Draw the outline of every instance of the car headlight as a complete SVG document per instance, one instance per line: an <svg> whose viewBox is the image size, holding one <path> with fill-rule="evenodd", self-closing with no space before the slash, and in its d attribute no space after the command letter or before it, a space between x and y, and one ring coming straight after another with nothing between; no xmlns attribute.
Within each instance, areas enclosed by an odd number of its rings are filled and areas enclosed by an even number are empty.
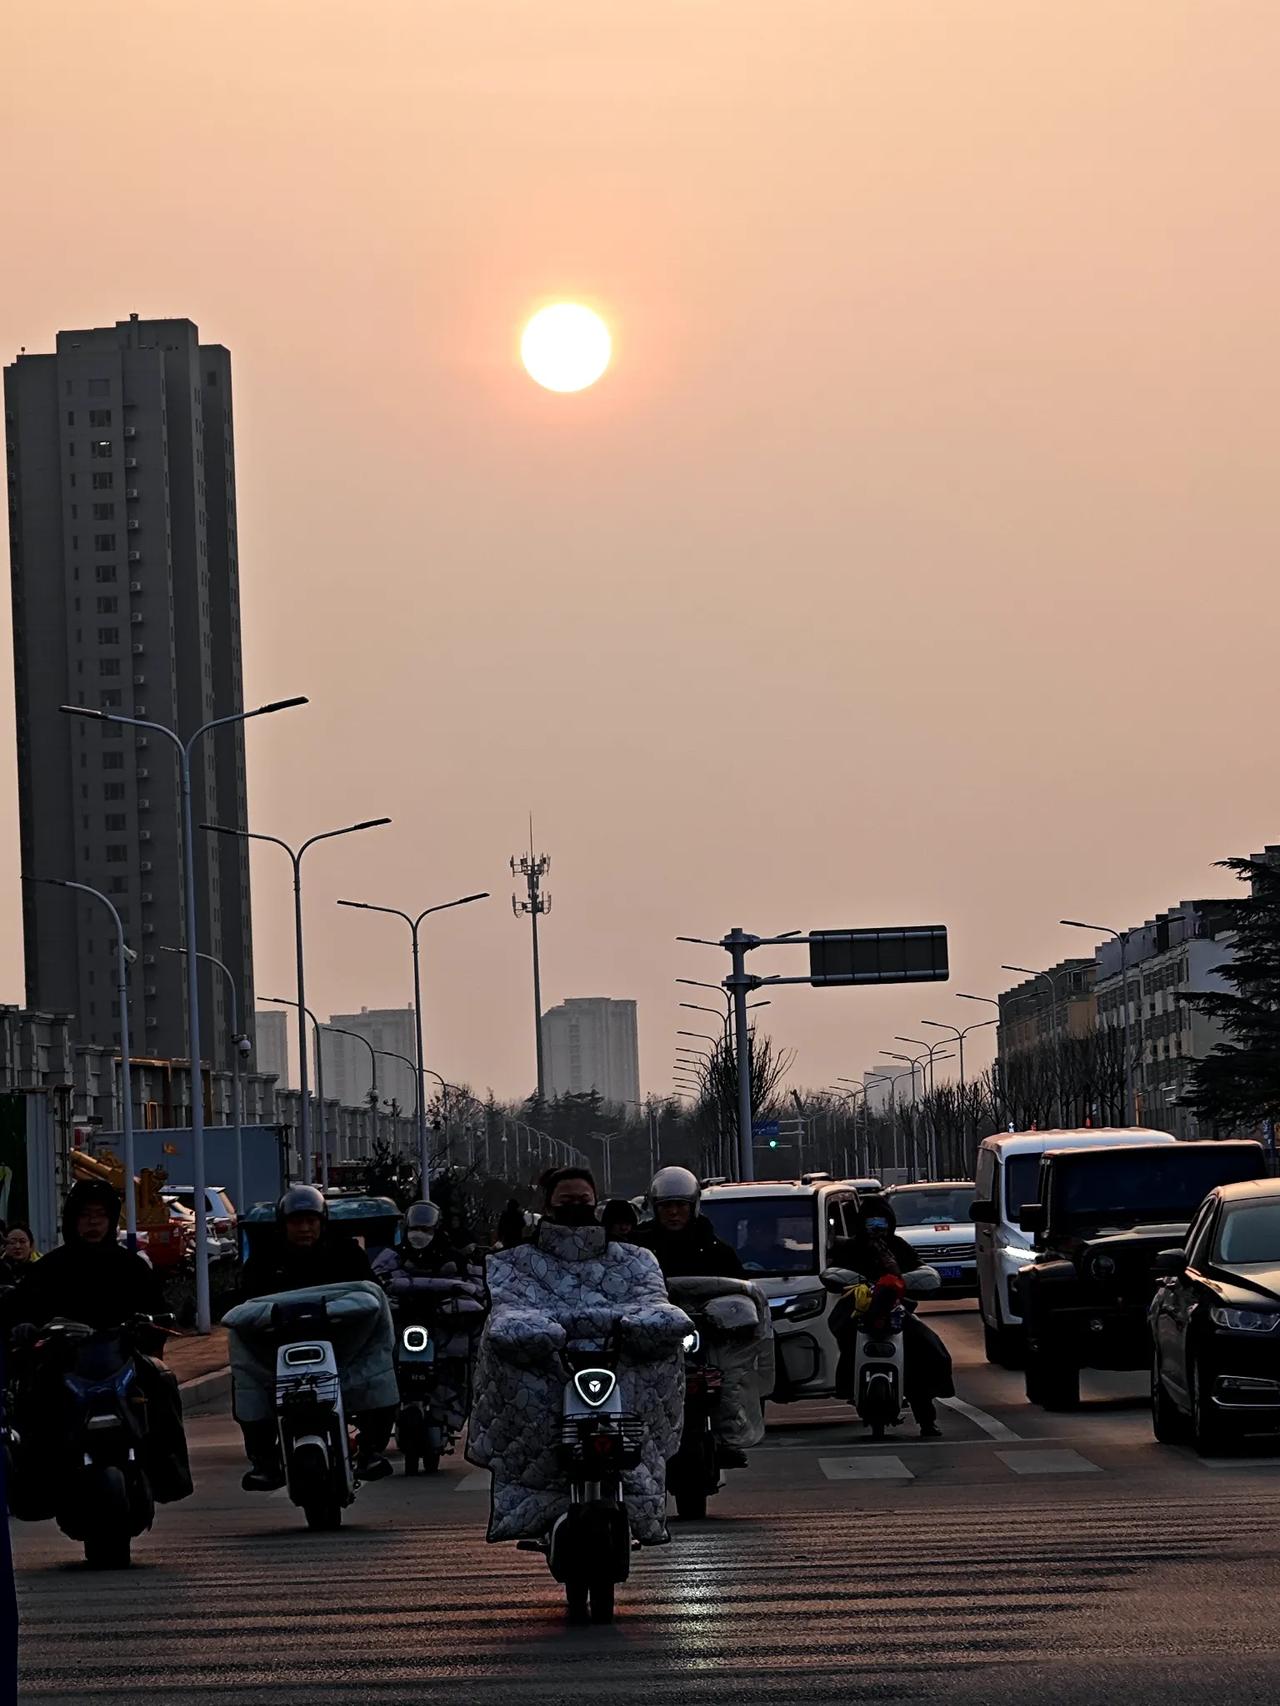
<svg viewBox="0 0 1280 1706"><path fill-rule="evenodd" d="M1257 1333L1274 1331L1280 1322L1280 1312L1265 1312L1216 1306L1210 1309L1210 1318L1216 1326L1232 1330Z"/></svg>
<svg viewBox="0 0 1280 1706"><path fill-rule="evenodd" d="M1001 1251L1002 1256L1008 1259L1019 1262L1030 1262L1037 1259L1037 1251L1020 1246L1004 1246Z"/></svg>

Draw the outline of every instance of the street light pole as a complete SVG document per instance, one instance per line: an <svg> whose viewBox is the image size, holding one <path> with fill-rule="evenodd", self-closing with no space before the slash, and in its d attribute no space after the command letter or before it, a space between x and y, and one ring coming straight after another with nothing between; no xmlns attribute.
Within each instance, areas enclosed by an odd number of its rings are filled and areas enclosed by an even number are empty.
<svg viewBox="0 0 1280 1706"><path fill-rule="evenodd" d="M1025 975L1048 984L1050 991L1050 1005L1051 1029L1056 1086L1057 1121L1060 1126L1065 1116L1061 1042L1058 1020L1058 1005L1056 984L1051 974L1022 966L1005 964L1001 966L1001 970Z"/></svg>
<svg viewBox="0 0 1280 1706"><path fill-rule="evenodd" d="M416 1099L419 1080L416 1067L413 1061L407 1057L393 1051L379 1050L375 1052L383 1058L393 1059L405 1065L412 1075L412 1079L415 1095L415 1103L413 1115L416 1124Z"/></svg>
<svg viewBox="0 0 1280 1706"><path fill-rule="evenodd" d="M229 986L231 1007L230 1048L233 1082L233 1119L235 1134L236 1176L236 1207L238 1215L243 1215L247 1207L244 1190L242 1069L242 1041L247 1049L247 1040L239 1035L239 1001L236 981L230 969L219 959L211 954L199 953L197 957L213 965L223 973ZM185 955L187 949L165 945L162 951Z"/></svg>
<svg viewBox="0 0 1280 1706"><path fill-rule="evenodd" d="M961 1029L942 1022L927 1020L921 1021L922 1025L934 1028L942 1028L950 1032L950 1040L954 1040L958 1043L959 1065L959 1081L961 1090L965 1089L964 1039L973 1030L999 1024L998 1018L974 1023Z"/></svg>
<svg viewBox="0 0 1280 1706"><path fill-rule="evenodd" d="M192 751L203 736L216 729L309 703L304 695L206 721L184 742L175 729L153 721L80 706L64 705L59 708L65 714L145 729L164 736L173 744L178 755L181 785L185 904L185 932L191 953L187 955L188 1041L190 1061L194 1201L198 1206L207 1200L204 1143L203 1081L201 1072L199 979L196 946L198 941L191 776ZM209 1335L211 1328L208 1239L196 1237L196 1323L199 1334Z"/></svg>
<svg viewBox="0 0 1280 1706"><path fill-rule="evenodd" d="M489 898L489 891L481 891L447 903L441 903L423 910L416 917L401 909L350 900L338 900L338 905L352 909L374 911L399 918L409 925L411 931L417 1064L417 1101L416 1114L420 1171L420 1185L424 1201L430 1199L429 1157L425 1117L425 1063L423 1037L419 934L422 922L433 914Z"/></svg>
<svg viewBox="0 0 1280 1706"><path fill-rule="evenodd" d="M297 992L300 1087L299 1128L300 1168L303 1182L311 1184L313 1171L305 1017L306 1007L301 870L302 859L309 848L323 841L390 824L389 816L357 823L311 836L296 849L279 837L225 825L202 824L201 828L208 832L267 842L283 849L291 860L294 883L295 955Z"/></svg>
<svg viewBox="0 0 1280 1706"><path fill-rule="evenodd" d="M319 1154L320 1166L320 1182L323 1189L328 1187L328 1164L321 1036L322 1026L316 1015L309 1009L288 998L262 997L269 1004L286 1005L297 1009L311 1022L313 1029L320 1144ZM314 1182L304 1174L303 1182L309 1184Z"/></svg>
<svg viewBox="0 0 1280 1706"><path fill-rule="evenodd" d="M110 913L115 926L122 1086L122 1120L124 1191L127 1245L131 1253L137 1253L136 1191L134 1171L134 1140L132 1082L128 1004L127 966L136 959L136 953L126 945L122 920L115 905L107 895L89 885L56 878L36 877L28 880L86 893L100 902Z"/></svg>
<svg viewBox="0 0 1280 1706"><path fill-rule="evenodd" d="M1125 1098L1124 1124L1136 1124L1136 1108L1134 1102L1132 1060L1130 1044L1130 1024L1128 991L1127 934L1105 926L1064 919L1059 922L1065 926L1083 929L1109 935L1119 944L1122 982L1124 1072Z"/></svg>
<svg viewBox="0 0 1280 1706"><path fill-rule="evenodd" d="M373 1130L375 1143L378 1135L377 1122L378 1101L377 1096L377 1077L376 1058L377 1052L368 1038L355 1031L329 1023L322 1028L332 1033L344 1035L359 1041L368 1049L370 1057L371 1073L371 1085Z"/></svg>

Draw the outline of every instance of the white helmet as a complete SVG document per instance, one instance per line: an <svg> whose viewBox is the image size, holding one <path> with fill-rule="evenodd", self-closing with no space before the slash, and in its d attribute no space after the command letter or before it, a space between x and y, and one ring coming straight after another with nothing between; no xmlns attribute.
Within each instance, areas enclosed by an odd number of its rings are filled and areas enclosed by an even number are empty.
<svg viewBox="0 0 1280 1706"><path fill-rule="evenodd" d="M659 1170L652 1180L649 1190L649 1201L654 1208L663 1203L688 1202L693 1213L697 1213L702 1189L697 1178L689 1169L677 1166L669 1166Z"/></svg>

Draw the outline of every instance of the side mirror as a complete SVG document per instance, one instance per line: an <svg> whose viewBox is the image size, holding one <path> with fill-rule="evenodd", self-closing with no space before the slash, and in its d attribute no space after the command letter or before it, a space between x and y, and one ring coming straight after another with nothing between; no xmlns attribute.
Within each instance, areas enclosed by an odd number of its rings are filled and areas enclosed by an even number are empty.
<svg viewBox="0 0 1280 1706"><path fill-rule="evenodd" d="M1159 1278L1173 1278L1185 1273L1187 1266L1187 1257L1184 1249L1169 1249L1159 1252L1155 1257L1153 1263L1153 1274Z"/></svg>
<svg viewBox="0 0 1280 1706"><path fill-rule="evenodd" d="M1019 1214L1019 1225L1023 1231L1033 1235L1043 1234L1047 1226L1047 1212L1044 1204L1036 1202L1022 1205Z"/></svg>
<svg viewBox="0 0 1280 1706"><path fill-rule="evenodd" d="M823 1270L820 1275L820 1282L827 1291L840 1294L860 1283L862 1277L852 1270L834 1267L830 1267Z"/></svg>
<svg viewBox="0 0 1280 1706"><path fill-rule="evenodd" d="M969 1217L975 1224L986 1225L994 1225L997 1219L996 1206L993 1200L976 1199L970 1206Z"/></svg>

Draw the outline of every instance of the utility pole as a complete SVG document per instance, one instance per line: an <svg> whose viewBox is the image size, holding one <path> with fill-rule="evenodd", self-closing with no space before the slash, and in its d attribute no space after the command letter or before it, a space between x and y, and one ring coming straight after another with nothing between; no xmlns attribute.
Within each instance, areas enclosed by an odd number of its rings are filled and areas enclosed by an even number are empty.
<svg viewBox="0 0 1280 1706"><path fill-rule="evenodd" d="M528 855L513 856L510 862L513 877L525 878L527 894L523 899L518 894L512 898L513 913L517 918L527 915L531 919L537 1086L538 1101L543 1102L546 1094L543 1040L541 1025L541 996L538 919L551 911L551 895L542 891L542 880L550 869L550 856L534 852L532 817L530 817L530 847Z"/></svg>

